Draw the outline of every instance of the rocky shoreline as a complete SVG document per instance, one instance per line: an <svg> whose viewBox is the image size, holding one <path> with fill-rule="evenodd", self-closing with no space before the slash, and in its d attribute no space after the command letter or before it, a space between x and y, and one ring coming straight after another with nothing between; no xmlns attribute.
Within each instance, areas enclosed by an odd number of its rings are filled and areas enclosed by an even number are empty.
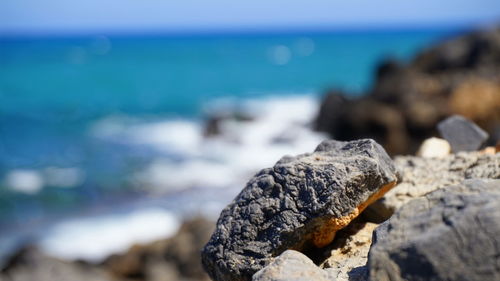
<svg viewBox="0 0 500 281"><path fill-rule="evenodd" d="M436 124L449 116L456 114L464 116L473 121L488 132L491 137L489 145L493 145L500 140L500 27L493 29L477 31L443 42L423 51L408 63L397 61L391 59L381 62L376 72L373 87L358 98L350 98L349 94L339 90L333 90L326 94L315 122L316 129L329 133L336 140L348 140L371 137L384 147L390 155L414 154L425 139L437 135Z"/></svg>
<svg viewBox="0 0 500 281"><path fill-rule="evenodd" d="M285 156L271 168L265 169L252 178L243 190L223 212L217 223L203 218L193 218L185 221L178 232L172 237L146 245L135 245L125 253L114 255L97 264L80 261L63 261L46 255L34 247L27 246L12 255L0 272L0 280L115 280L138 281L201 280L252 280L256 281L287 280L500 280L500 84L500 27L494 30L471 33L426 50L407 65L392 61L383 62L378 70L375 85L365 96L353 100L337 90L326 95L315 123L316 129L327 132L338 141L325 141L313 152L293 157ZM449 134L437 124L453 114L463 114L463 120L448 128ZM210 120L206 136L219 134L216 120ZM475 129L473 121L486 131ZM430 139L439 133L444 139Z"/></svg>
<svg viewBox="0 0 500 281"><path fill-rule="evenodd" d="M202 253L203 265L213 280L437 280L496 280L500 277L500 270L497 265L500 250L497 246L500 242L500 211L497 198L500 193L500 150L461 152L440 158L424 158L416 156L399 157L393 163L381 148L372 139L347 142L330 141L320 144L315 152L281 160L271 169L272 179L267 168L252 179L239 195L222 213L214 233ZM398 183L383 197L361 214L372 195L382 191L393 182ZM335 237L323 243L315 242L318 237ZM374 170L366 169L366 163L371 163ZM484 269L475 268L480 263ZM302 181L294 180L298 176ZM287 204L287 200L296 204Z"/></svg>

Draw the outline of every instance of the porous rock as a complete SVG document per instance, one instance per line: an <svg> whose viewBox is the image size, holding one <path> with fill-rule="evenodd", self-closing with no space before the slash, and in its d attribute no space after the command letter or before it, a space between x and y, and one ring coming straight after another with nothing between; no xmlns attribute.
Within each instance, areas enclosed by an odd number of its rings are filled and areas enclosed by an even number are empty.
<svg viewBox="0 0 500 281"><path fill-rule="evenodd" d="M271 168L265 169L256 174L237 197L222 211L214 233L202 252L202 261L205 269L214 280L250 280L253 274L270 263L272 259L288 249L302 250L313 247L324 247L332 241L336 231L344 227L371 203L381 196L397 183L397 173L392 161L380 145L369 139L348 142L326 141L320 144L314 152L292 157L284 157Z"/></svg>
<svg viewBox="0 0 500 281"><path fill-rule="evenodd" d="M438 190L426 196L412 201L401 208L390 219L375 230L373 244L370 250L368 263L370 279L379 281L422 280L500 280L500 180L479 180L475 179L465 181L459 185Z"/></svg>
<svg viewBox="0 0 500 281"><path fill-rule="evenodd" d="M374 230L378 225L374 223L367 223L360 220L352 223L341 232L330 247L328 257L321 265L321 267L326 269L328 268L336 281L363 281L367 279L367 269L366 265L368 257L368 253L372 242L372 234Z"/></svg>
<svg viewBox="0 0 500 281"><path fill-rule="evenodd" d="M402 182L385 194L383 198L369 206L364 215L372 221L381 222L387 219L399 208L409 201L446 186L458 184L465 179L477 178L492 179L500 179L500 153L492 155L479 152L461 152L441 158L423 158L411 156L399 156L394 159L395 165L400 172L402 177Z"/></svg>
<svg viewBox="0 0 500 281"><path fill-rule="evenodd" d="M487 133L475 124L462 116L454 115L440 122L437 127L442 137L446 139L450 144L453 152L468 151L473 151L477 150L485 143L489 136Z"/></svg>
<svg viewBox="0 0 500 281"><path fill-rule="evenodd" d="M317 281L332 281L334 280L329 271L321 269L313 263L313 261L303 254L297 251L291 250L287 250L279 256L270 264L253 275L252 281L308 281L312 280Z"/></svg>

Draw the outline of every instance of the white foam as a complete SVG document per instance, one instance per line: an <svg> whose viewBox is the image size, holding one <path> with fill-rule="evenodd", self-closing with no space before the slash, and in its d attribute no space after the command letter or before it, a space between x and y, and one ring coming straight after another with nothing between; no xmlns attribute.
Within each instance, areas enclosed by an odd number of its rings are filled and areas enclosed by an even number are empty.
<svg viewBox="0 0 500 281"><path fill-rule="evenodd" d="M271 166L284 155L295 155L313 150L326 136L310 130L310 123L316 114L318 107L318 101L312 97L302 96L280 97L245 101L241 108L255 117L252 121L224 120L220 122L221 134L209 138L203 137L203 127L200 123L184 120L159 120L148 122L121 116L112 116L97 122L90 132L96 137L106 140L123 142L133 145L147 146L159 152L157 158L152 160L144 169L136 172L132 177L131 183L139 190L156 193L168 193L174 191L187 190L185 208L191 208L195 212L215 214L240 190L251 176L260 169ZM160 209L145 209L140 211L67 221L59 224L45 234L40 244L49 254L68 259L82 259L98 261L113 253L122 252L135 243L144 243L169 236L178 228L178 221L169 213ZM169 158L170 151L182 156L175 159ZM210 198L205 198L205 193L215 191ZM227 102L215 102L227 106ZM218 197L216 192L225 192Z"/></svg>
<svg viewBox="0 0 500 281"><path fill-rule="evenodd" d="M200 125L194 122L181 120L167 121L160 121L133 127L129 129L126 136L129 140L138 144L150 145L163 150L170 151L174 151L178 153L190 154L195 153L195 149L200 145L202 138Z"/></svg>
<svg viewBox="0 0 500 281"><path fill-rule="evenodd" d="M44 185L44 181L42 176L39 172L35 170L30 170L18 169L9 171L5 177L4 184L12 190L23 193L28 194L36 194L42 189Z"/></svg>
<svg viewBox="0 0 500 281"><path fill-rule="evenodd" d="M53 256L71 260L82 259L97 262L101 261L111 254L124 252L133 244L146 243L171 236L178 230L179 224L178 220L169 212L162 209L145 209L122 214L112 214L103 216L83 218L62 222L47 231L42 238L39 244L44 251Z"/></svg>
<svg viewBox="0 0 500 281"><path fill-rule="evenodd" d="M184 161L177 161L164 157L160 157L154 161L144 170L137 173L134 177L135 184L142 189L146 188L156 192L167 192L195 187L210 188L230 187L241 188L250 176L262 168L271 166L284 155L292 155L312 151L326 136L311 130L309 126L316 113L318 102L313 98L305 96L284 97L249 100L243 103L243 111L254 115L254 121L239 121L235 119L224 120L220 122L221 134L207 139L203 135L202 126L194 122L182 121L163 121L131 127L125 134L133 142L151 146L161 151L170 151L174 150L185 157ZM217 102L227 107L229 102Z"/></svg>

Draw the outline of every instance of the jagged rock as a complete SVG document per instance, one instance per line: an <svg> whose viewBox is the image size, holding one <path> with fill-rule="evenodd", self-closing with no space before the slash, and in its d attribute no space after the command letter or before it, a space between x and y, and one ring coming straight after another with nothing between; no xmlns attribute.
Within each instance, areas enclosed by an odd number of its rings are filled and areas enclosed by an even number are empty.
<svg viewBox="0 0 500 281"><path fill-rule="evenodd" d="M89 280L102 281L113 281L112 277L103 270L96 268L89 264L63 261L46 255L40 252L37 248L28 246L20 250L9 259L5 266L0 272L0 280L11 281L52 281L56 280L65 281L85 281Z"/></svg>
<svg viewBox="0 0 500 281"><path fill-rule="evenodd" d="M500 180L468 180L459 185L438 190L422 198L416 199L405 205L380 227L375 230L374 242L370 250L368 264L369 268L370 280L382 281L387 280L395 281L402 280L500 280Z"/></svg>
<svg viewBox="0 0 500 281"><path fill-rule="evenodd" d="M414 60L407 64L390 60L381 63L377 70L374 86L365 93L356 97L351 93L333 91L326 93L315 121L315 128L328 133L334 138L340 140L349 140L359 138L372 138L379 142L391 155L414 154L425 139L436 135L436 124L452 114L460 114L473 121L491 135L491 145L495 144L500 138L500 27L491 30L472 32L441 43L419 53Z"/></svg>
<svg viewBox="0 0 500 281"><path fill-rule="evenodd" d="M442 137L446 139L450 144L453 152L468 151L474 151L478 150L489 137L487 133L475 124L462 116L454 115L442 121L438 124L438 129Z"/></svg>
<svg viewBox="0 0 500 281"><path fill-rule="evenodd" d="M423 158L411 156L399 156L394 159L397 169L401 172L402 182L390 191L381 199L369 206L365 213L372 221L381 222L387 219L399 208L411 200L443 187L460 183L465 179L475 178L494 179L500 179L500 154L491 155L478 152L462 152L442 158Z"/></svg>
<svg viewBox="0 0 500 281"><path fill-rule="evenodd" d="M417 152L417 156L423 157L426 158L441 158L446 156L450 154L451 148L450 144L446 140L438 138L433 137L428 139L423 142L421 146Z"/></svg>
<svg viewBox="0 0 500 281"><path fill-rule="evenodd" d="M214 280L250 280L253 274L270 263L272 259L288 249L302 250L312 247L322 247L332 242L336 231L344 227L371 203L395 185L397 181L397 174L392 162L381 146L372 140L367 139L349 142L327 141L320 144L314 153L303 154L295 157L284 157L271 168L262 170L250 180L240 194L223 210L217 223L216 230L202 252L202 261L205 269Z"/></svg>
<svg viewBox="0 0 500 281"><path fill-rule="evenodd" d="M328 257L321 265L322 268L329 268L333 276L336 281L363 281L367 279L367 269L366 265L369 251L372 241L372 234L374 230L378 225L373 223L360 222L352 222L346 229L342 231L332 244L329 250Z"/></svg>
<svg viewBox="0 0 500 281"><path fill-rule="evenodd" d="M291 250L286 250L271 263L253 275L252 281L312 281L310 280L319 281L333 281L336 280L332 277L330 272L319 268L305 255L297 251Z"/></svg>

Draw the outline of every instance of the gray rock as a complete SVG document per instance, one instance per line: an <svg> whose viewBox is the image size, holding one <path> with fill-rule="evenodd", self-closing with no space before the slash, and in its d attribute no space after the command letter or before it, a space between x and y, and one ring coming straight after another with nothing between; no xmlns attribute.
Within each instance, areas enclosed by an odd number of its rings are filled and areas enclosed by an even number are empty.
<svg viewBox="0 0 500 281"><path fill-rule="evenodd" d="M477 150L485 143L489 136L486 132L476 125L476 124L460 115L454 115L442 121L437 125L439 132L443 138L447 140L450 144L453 152L468 151L473 151Z"/></svg>
<svg viewBox="0 0 500 281"><path fill-rule="evenodd" d="M402 175L402 182L385 194L383 198L368 207L364 214L369 220L377 222L381 222L387 219L399 208L411 200L423 196L428 193L446 186L453 185L461 183L465 179L477 178L492 179L500 179L500 153L492 155L478 152L462 152L442 158L423 158L411 156L400 156L395 158L395 165Z"/></svg>
<svg viewBox="0 0 500 281"><path fill-rule="evenodd" d="M253 275L252 281L312 281L310 280L319 281L331 281L336 280L331 276L329 271L323 270L317 266L305 255L297 251L291 250L287 250L279 256L270 264Z"/></svg>
<svg viewBox="0 0 500 281"><path fill-rule="evenodd" d="M468 180L459 185L438 190L426 196L412 201L401 208L380 228L375 229L374 242L370 250L368 264L369 268L370 280L384 281L415 280L500 280L500 180Z"/></svg>
<svg viewBox="0 0 500 281"><path fill-rule="evenodd" d="M352 222L347 228L342 231L331 245L332 249L328 253L328 258L319 266L323 268L329 268L333 276L336 281L349 281L366 280L367 278L366 266L369 251L372 241L372 236L374 229L379 225L372 223L356 222Z"/></svg>
<svg viewBox="0 0 500 281"><path fill-rule="evenodd" d="M92 280L99 281L110 281L114 280L113 276L98 268L90 264L64 261L51 257L47 256L34 247L25 247L19 251L9 259L6 266L0 272L0 281L84 281Z"/></svg>
<svg viewBox="0 0 500 281"><path fill-rule="evenodd" d="M380 145L373 140L366 139L349 142L326 141L319 145L314 153L303 154L295 157L284 157L271 168L262 170L250 180L240 194L222 211L214 233L202 252L202 261L205 269L214 280L250 280L253 274L270 263L272 259L288 249L303 250L313 247L324 247L332 241L336 231L344 227L353 219L369 204L381 196L397 182L397 173L392 161Z"/></svg>

